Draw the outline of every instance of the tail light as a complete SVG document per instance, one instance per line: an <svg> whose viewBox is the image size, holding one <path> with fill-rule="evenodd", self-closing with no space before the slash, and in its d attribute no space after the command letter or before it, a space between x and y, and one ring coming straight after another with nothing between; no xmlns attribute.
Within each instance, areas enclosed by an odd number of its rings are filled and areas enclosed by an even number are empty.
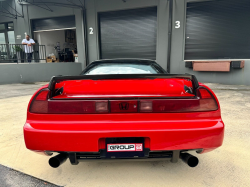
<svg viewBox="0 0 250 187"><path fill-rule="evenodd" d="M197 90L197 96L196 98L184 99L159 99L148 101L150 100L145 100L141 101L140 106L140 112L144 112L163 113L171 113L192 112L216 111L218 108L217 102L211 93L205 88L202 87Z"/></svg>
<svg viewBox="0 0 250 187"><path fill-rule="evenodd" d="M45 90L40 91L34 99L31 104L30 108L30 112L35 113L48 113L48 98L49 90L45 89Z"/></svg>
<svg viewBox="0 0 250 187"><path fill-rule="evenodd" d="M30 108L30 112L33 113L39 113L44 114L48 113L49 114L71 114L102 113L108 113L109 110L108 105L108 101L99 101L101 100L96 101L88 100L90 101L76 100L49 100L48 93L49 95L49 90L45 89L38 93L37 95L32 102Z"/></svg>
<svg viewBox="0 0 250 187"><path fill-rule="evenodd" d="M137 112L146 113L173 113L196 112L213 111L218 109L217 102L214 97L206 88L200 87L197 91L197 97L190 98L184 99L179 98L175 99L167 99L133 100L128 101L124 100L115 101L101 100L50 100L48 96L50 91L46 89L39 92L32 102L30 108L30 113L53 114L85 114L108 113L139 113Z"/></svg>
<svg viewBox="0 0 250 187"><path fill-rule="evenodd" d="M152 101L142 100L140 102L140 112L152 112L153 110L153 102Z"/></svg>
<svg viewBox="0 0 250 187"><path fill-rule="evenodd" d="M200 106L198 111L210 111L217 110L218 108L218 106L217 102L212 94L206 89L202 87L197 90L197 96L200 97Z"/></svg>
<svg viewBox="0 0 250 187"><path fill-rule="evenodd" d="M99 102L92 101L92 104L95 104L95 108L96 112L101 113L107 113L109 111L108 108L108 101L97 101ZM83 105L84 107L84 102Z"/></svg>

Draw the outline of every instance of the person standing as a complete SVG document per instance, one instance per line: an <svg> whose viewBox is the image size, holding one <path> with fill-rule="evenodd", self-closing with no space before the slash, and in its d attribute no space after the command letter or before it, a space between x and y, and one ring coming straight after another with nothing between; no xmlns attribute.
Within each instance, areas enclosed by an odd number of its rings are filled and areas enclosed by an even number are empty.
<svg viewBox="0 0 250 187"><path fill-rule="evenodd" d="M32 58L33 50L33 45L35 45L35 43L33 39L31 39L29 35L26 35L26 37L27 38L23 39L22 44L26 46L24 46L25 48L25 54L26 52L28 62L31 62Z"/></svg>

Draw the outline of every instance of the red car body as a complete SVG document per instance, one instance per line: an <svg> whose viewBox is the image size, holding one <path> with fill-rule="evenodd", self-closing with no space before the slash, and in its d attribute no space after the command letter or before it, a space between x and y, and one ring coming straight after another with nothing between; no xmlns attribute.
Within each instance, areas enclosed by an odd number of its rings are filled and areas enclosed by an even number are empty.
<svg viewBox="0 0 250 187"><path fill-rule="evenodd" d="M221 116L220 106L217 97L210 88L199 82L195 89L195 82L184 75L169 75L153 78L147 75L133 76L114 76L114 78L100 77L95 80L91 75L75 77L63 77L56 80L52 80L49 85L44 86L37 91L33 96L30 101L27 112L27 120L24 126L24 135L26 146L30 150L38 152L43 152L48 154L53 152L62 153L66 153L69 157L72 164L77 164L79 161L91 159L107 159L106 153L110 159L115 158L107 154L107 140L127 138L141 138L144 152L139 158L168 158L176 162L182 153L192 150L194 150L198 153L204 153L215 149L222 145L224 133L224 126ZM184 90L185 86L191 89L194 93ZM58 94L53 94L63 87L63 91ZM133 155L127 158L138 158L138 156Z"/></svg>

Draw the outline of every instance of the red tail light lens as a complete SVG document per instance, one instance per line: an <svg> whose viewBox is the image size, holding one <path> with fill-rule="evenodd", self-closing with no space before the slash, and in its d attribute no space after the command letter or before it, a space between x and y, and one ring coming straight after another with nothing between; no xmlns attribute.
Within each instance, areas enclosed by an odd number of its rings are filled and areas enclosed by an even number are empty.
<svg viewBox="0 0 250 187"><path fill-rule="evenodd" d="M32 103L31 102L30 112L35 113L48 113L48 96L49 90L42 90L42 91L38 93L38 94L34 99Z"/></svg>
<svg viewBox="0 0 250 187"><path fill-rule="evenodd" d="M153 103L153 112L160 113L164 112L167 113L189 112L193 112L198 111L199 107L199 99L168 99L164 100L154 100Z"/></svg>
<svg viewBox="0 0 250 187"><path fill-rule="evenodd" d="M30 111L31 113L35 113L46 114L46 113L51 114L85 114L90 113L88 114L99 113L108 113L109 111L108 105L108 101L94 101L88 100L90 101L76 100L49 100L48 98L49 90L44 90L40 92L39 92L32 102L30 107Z"/></svg>
<svg viewBox="0 0 250 187"><path fill-rule="evenodd" d="M39 92L32 102L30 108L30 113L53 114L85 114L108 113L135 113L139 112L144 113L172 113L197 112L214 111L218 109L218 105L213 95L205 88L201 87L202 88L197 89L197 97L184 99L179 98L175 99L164 99L136 100L111 100L110 102L107 100L50 100L48 96L50 91L46 89Z"/></svg>
<svg viewBox="0 0 250 187"><path fill-rule="evenodd" d="M200 106L198 111L210 111L217 110L218 108L217 102L210 92L206 89L204 88L200 88L197 90L197 94L200 98Z"/></svg>
<svg viewBox="0 0 250 187"><path fill-rule="evenodd" d="M201 88L199 89L198 90L198 96L202 98L203 99L208 99L212 98L212 96L205 88Z"/></svg>
<svg viewBox="0 0 250 187"><path fill-rule="evenodd" d="M67 100L50 100L48 106L48 113L53 114L74 114L95 113L95 103L92 101L79 101L75 100L71 101Z"/></svg>
<svg viewBox="0 0 250 187"><path fill-rule="evenodd" d="M36 100L47 101L48 100L48 96L49 90L44 90L42 91L36 96L35 100L38 101Z"/></svg>
<svg viewBox="0 0 250 187"><path fill-rule="evenodd" d="M214 111L218 109L219 108L215 99L209 91L205 88L199 88L197 91L197 98L181 99L157 99L148 101L143 99L140 103L140 112L144 112L163 113L173 113L194 112Z"/></svg>

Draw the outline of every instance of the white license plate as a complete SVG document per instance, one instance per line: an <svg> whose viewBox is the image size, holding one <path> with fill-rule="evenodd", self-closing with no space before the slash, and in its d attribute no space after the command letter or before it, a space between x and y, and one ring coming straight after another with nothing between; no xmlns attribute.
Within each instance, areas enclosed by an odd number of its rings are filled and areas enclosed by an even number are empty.
<svg viewBox="0 0 250 187"><path fill-rule="evenodd" d="M117 152L132 151L143 151L143 144L141 143L132 143L128 144L107 144L107 152Z"/></svg>

